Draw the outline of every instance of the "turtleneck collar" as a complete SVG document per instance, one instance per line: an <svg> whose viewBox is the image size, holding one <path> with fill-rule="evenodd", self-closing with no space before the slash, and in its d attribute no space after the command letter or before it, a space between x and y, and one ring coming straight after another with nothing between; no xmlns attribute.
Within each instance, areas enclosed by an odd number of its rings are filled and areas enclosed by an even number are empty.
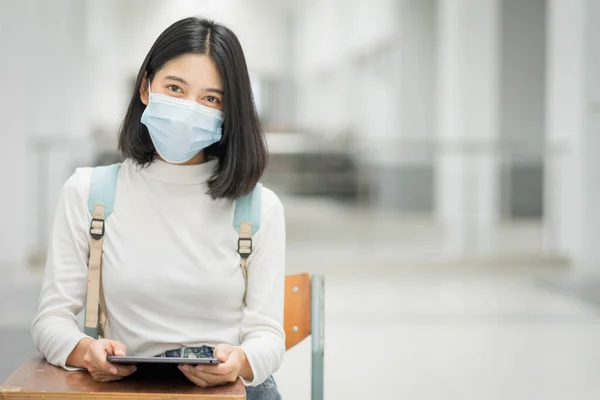
<svg viewBox="0 0 600 400"><path fill-rule="evenodd" d="M144 176L149 178L167 183L178 184L203 184L211 177L218 163L218 159L210 159L202 164L188 165L181 165L171 164L157 158L149 165L144 167L137 165L131 160L125 161L132 164L139 173Z"/></svg>

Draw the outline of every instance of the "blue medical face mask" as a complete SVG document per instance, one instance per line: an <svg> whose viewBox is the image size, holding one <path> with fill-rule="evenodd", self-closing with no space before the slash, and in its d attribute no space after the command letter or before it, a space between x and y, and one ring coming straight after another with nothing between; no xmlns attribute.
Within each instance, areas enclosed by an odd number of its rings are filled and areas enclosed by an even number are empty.
<svg viewBox="0 0 600 400"><path fill-rule="evenodd" d="M141 122L147 127L154 146L159 155L166 161L170 163L182 163L190 160L205 148L220 141L222 136L222 125L224 117L222 112L192 101L175 98L165 95L150 92L150 81L148 85L149 95L149 102L141 117Z"/></svg>

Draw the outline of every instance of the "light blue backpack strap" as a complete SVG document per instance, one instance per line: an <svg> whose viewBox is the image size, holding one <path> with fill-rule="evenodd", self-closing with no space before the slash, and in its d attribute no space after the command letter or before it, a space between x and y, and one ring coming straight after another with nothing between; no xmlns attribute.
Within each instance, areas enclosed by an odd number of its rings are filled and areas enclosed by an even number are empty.
<svg viewBox="0 0 600 400"><path fill-rule="evenodd" d="M253 237L260 228L261 216L262 186L259 182L255 187L252 192L236 200L234 219L234 226L239 235L242 222L248 222L252 224L252 235Z"/></svg>
<svg viewBox="0 0 600 400"><path fill-rule="evenodd" d="M88 265L88 279L85 312L84 334L96 339L103 334L103 328L106 321L106 314L103 303L103 296L101 288L102 250L103 239L105 228L105 222L114 209L115 196L120 163L111 165L93 168L88 199L88 209L92 218L90 228L90 251Z"/></svg>
<svg viewBox="0 0 600 400"><path fill-rule="evenodd" d="M93 215L95 204L103 204L105 207L105 220L113 212L118 174L121 164L112 164L114 165L96 167L93 169L88 200L88 209L91 215Z"/></svg>
<svg viewBox="0 0 600 400"><path fill-rule="evenodd" d="M235 204L234 221L234 226L239 235L237 252L240 256L240 267L244 280L245 288L243 300L243 304L246 305L246 298L248 286L248 274L247 265L248 259L252 253L253 249L252 238L260 228L262 191L262 186L259 182L251 193L237 199Z"/></svg>

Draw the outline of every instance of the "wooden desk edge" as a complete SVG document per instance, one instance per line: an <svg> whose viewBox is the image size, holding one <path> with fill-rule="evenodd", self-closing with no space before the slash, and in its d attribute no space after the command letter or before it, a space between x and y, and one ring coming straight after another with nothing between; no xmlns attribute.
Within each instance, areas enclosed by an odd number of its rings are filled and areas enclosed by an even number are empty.
<svg viewBox="0 0 600 400"><path fill-rule="evenodd" d="M134 393L112 392L58 392L36 391L22 390L22 386L9 386L8 384L25 364L23 364L9 375L9 376L4 382L0 382L0 400L37 400L41 399L54 400L78 400L101 399L148 400L216 400L223 399L232 400L246 400L246 394L225 396L217 394L180 394L158 393ZM39 357L34 357L28 361L44 361Z"/></svg>
<svg viewBox="0 0 600 400"><path fill-rule="evenodd" d="M147 393L143 394L131 393L107 392L74 393L64 392L35 392L21 391L21 387L4 387L0 386L0 400L36 400L40 399L55 400L63 400L67 399L72 400L107 399L142 400L216 400L220 399L235 400L246 400L246 395L231 395L224 397L221 395L199 395L189 394Z"/></svg>

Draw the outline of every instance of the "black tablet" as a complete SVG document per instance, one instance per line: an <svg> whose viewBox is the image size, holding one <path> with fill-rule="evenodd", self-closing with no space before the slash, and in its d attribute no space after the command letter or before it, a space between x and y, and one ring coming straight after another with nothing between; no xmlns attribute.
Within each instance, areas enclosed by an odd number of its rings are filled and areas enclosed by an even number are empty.
<svg viewBox="0 0 600 400"><path fill-rule="evenodd" d="M138 364L177 364L200 365L216 365L220 363L220 360L213 358L191 358L169 357L143 357L121 356L107 356L107 361L117 364L125 364L129 365Z"/></svg>

